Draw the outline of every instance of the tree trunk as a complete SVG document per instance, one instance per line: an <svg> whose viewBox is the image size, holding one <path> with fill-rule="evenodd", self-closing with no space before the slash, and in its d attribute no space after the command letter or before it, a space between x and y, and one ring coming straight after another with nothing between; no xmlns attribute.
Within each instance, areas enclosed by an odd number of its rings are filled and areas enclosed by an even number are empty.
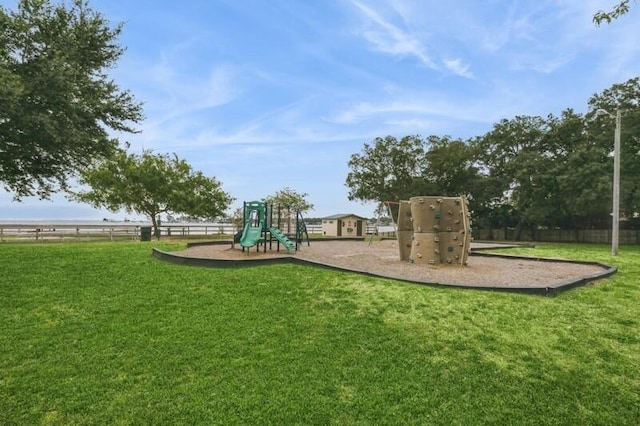
<svg viewBox="0 0 640 426"><path fill-rule="evenodd" d="M155 235L157 231L158 228L155 214L151 214L150 217L151 217L152 227L152 235Z"/></svg>
<svg viewBox="0 0 640 426"><path fill-rule="evenodd" d="M523 221L521 220L520 220L517 225L514 231L514 240L516 241L520 241L521 239L521 235L524 225Z"/></svg>

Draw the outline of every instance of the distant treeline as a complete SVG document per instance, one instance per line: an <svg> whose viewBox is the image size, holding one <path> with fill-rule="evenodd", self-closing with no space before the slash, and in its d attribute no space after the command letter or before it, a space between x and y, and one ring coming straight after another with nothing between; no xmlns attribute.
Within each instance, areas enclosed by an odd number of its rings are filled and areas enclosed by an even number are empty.
<svg viewBox="0 0 640 426"><path fill-rule="evenodd" d="M351 156L346 182L351 200L383 202L407 199L416 195L465 195L469 198L475 229L514 229L514 239L520 239L524 230L531 231L542 229L606 229L611 226L614 134L616 126L616 111L621 112L621 180L620 197L621 227L629 229L640 229L640 97L640 78L634 78L592 96L588 102L590 113L583 115L568 109L557 116L551 114L546 117L518 116L500 121L485 135L464 140L443 136L406 136L400 139L390 136L375 139L373 143L365 144L362 152Z"/></svg>

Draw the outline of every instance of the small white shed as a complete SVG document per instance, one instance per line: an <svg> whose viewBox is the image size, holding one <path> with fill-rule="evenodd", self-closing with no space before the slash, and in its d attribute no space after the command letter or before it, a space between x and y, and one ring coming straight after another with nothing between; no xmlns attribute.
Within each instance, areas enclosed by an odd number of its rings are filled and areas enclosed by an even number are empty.
<svg viewBox="0 0 640 426"><path fill-rule="evenodd" d="M324 236L347 237L357 237L365 235L365 224L368 219L352 214L338 214L322 218L322 231Z"/></svg>

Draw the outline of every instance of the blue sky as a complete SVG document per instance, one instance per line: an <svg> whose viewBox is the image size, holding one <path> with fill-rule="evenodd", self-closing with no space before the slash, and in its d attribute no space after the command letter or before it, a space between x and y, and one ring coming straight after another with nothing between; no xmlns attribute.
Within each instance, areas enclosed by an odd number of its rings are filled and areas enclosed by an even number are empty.
<svg viewBox="0 0 640 426"><path fill-rule="evenodd" d="M419 134L467 138L487 133L498 120L523 115L558 114L567 107L586 113L588 97L614 84L640 75L640 4L632 4L631 12L610 25L595 27L591 18L596 11L613 7L615 0L504 1L500 0L388 0L212 0L208 1L122 0L92 0L89 4L113 22L125 22L120 42L128 48L112 74L117 83L145 103L146 120L139 126L141 134L123 136L137 153L144 148L178 154L196 169L223 182L223 188L237 199L234 206L275 193L286 186L308 195L315 208L308 216L322 216L350 212L371 217L374 205L348 201L345 184L349 157L377 136ZM72 203L57 195L52 202L26 198L21 204L11 202L11 194L0 194L0 219L90 219L136 217L122 213L115 214ZM3 7L14 8L16 1L0 0Z"/></svg>

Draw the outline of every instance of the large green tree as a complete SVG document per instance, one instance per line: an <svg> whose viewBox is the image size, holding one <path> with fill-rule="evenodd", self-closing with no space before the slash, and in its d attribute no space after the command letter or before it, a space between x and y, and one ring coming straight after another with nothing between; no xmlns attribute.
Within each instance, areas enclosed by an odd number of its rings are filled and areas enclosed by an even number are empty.
<svg viewBox="0 0 640 426"><path fill-rule="evenodd" d="M539 204L553 189L553 176L548 173L551 157L549 153L548 141L544 138L546 123L542 117L518 116L510 120L504 119L494 125L493 129L477 141L478 157L481 167L487 170L490 177L500 183L505 202L513 206L518 215L518 221L516 229L516 239L520 238L520 233L525 226L535 226L546 213Z"/></svg>
<svg viewBox="0 0 640 426"><path fill-rule="evenodd" d="M304 213L313 209L313 204L306 198L310 195L307 193L302 193L288 187L286 187L263 199L264 203L272 204L277 209L279 209L280 218L286 222L286 228L288 233L290 233L293 226L295 226L297 212Z"/></svg>
<svg viewBox="0 0 640 426"><path fill-rule="evenodd" d="M432 135L427 138L425 148L425 167L421 175L422 179L426 182L434 195L440 194L449 196L464 195L479 202L485 199L483 184L476 158L476 150L470 141L466 141L459 139L453 139L448 136L440 137Z"/></svg>
<svg viewBox="0 0 640 426"><path fill-rule="evenodd" d="M313 209L313 204L306 199L310 195L307 193L301 193L288 187L286 187L262 199L266 203L277 205L284 208L295 211L299 211L303 213Z"/></svg>
<svg viewBox="0 0 640 426"><path fill-rule="evenodd" d="M405 200L418 195L465 195L472 200L474 209L483 209L490 197L491 189L487 184L488 179L481 175L476 163L476 149L470 142L445 136L441 137L432 135L424 139L418 136L406 136L399 140L394 137L376 138L372 144L365 144L361 153L352 155L348 164L351 170L347 177L346 184L349 188L349 198L353 200L372 201L379 203L377 214L385 214L385 209L382 203L386 201ZM392 214L397 214L397 207L392 205Z"/></svg>
<svg viewBox="0 0 640 426"><path fill-rule="evenodd" d="M549 116L547 123L547 132L546 137L553 148L552 161L547 175L553 177L555 185L549 198L557 208L547 205L548 210L546 224L550 226L557 226L566 229L581 229L607 226L611 209L611 172L612 166L608 153L608 148L593 137L593 127L599 124L585 118L569 109L564 111L560 117Z"/></svg>
<svg viewBox="0 0 640 426"><path fill-rule="evenodd" d="M621 115L621 153L620 204L621 214L628 219L633 218L637 212L640 212L640 77L635 77L624 82L615 84L599 93L594 94L589 100L589 106L592 111L604 110L610 113L593 119L590 126L590 133L594 141L607 152L613 152L615 125L614 115L619 111ZM612 172L607 175L611 180Z"/></svg>
<svg viewBox="0 0 640 426"><path fill-rule="evenodd" d="M69 180L93 161L113 155L119 143L108 136L108 130L134 132L133 125L142 119L142 107L128 91L120 89L107 73L116 63L124 51L117 41L122 25L112 26L100 13L93 11L85 0L76 0L54 4L48 0L20 0L14 12L0 6L0 184L17 198L34 195L47 199L56 190L68 190Z"/></svg>
<svg viewBox="0 0 640 426"><path fill-rule="evenodd" d="M98 208L102 207L114 212L123 209L131 213L144 214L150 218L155 230L157 227L156 218L160 213L175 214L184 214L194 217L209 219L215 219L223 215L233 198L221 188L221 183L214 178L207 177L201 171L194 171L188 163L175 155L155 154L147 149L140 155L128 153L120 149L111 159L102 161L99 165L83 172L80 180L91 189L77 192L71 197L75 200L88 203Z"/></svg>
<svg viewBox="0 0 640 426"><path fill-rule="evenodd" d="M348 198L352 200L381 202L405 199L414 195L430 193L429 189L425 188L428 184L422 177L426 165L425 150L425 142L418 136L405 136L399 140L392 136L387 136L383 138L378 137L371 144L365 143L361 152L351 155L348 165L350 169L346 179L346 185L349 189Z"/></svg>
<svg viewBox="0 0 640 426"><path fill-rule="evenodd" d="M545 118L520 116L497 123L490 132L475 141L481 168L490 178L499 183L503 197L489 209L487 217L490 226L515 226L517 240L523 228L528 227L534 232L540 227L560 227L566 229L576 229L607 226L611 209L612 152L614 123L611 117L602 117L598 120L588 119L568 108L558 117L551 115ZM623 130L623 149L628 155L623 161L622 210L629 219L640 207L640 171L637 165L637 153L640 149L639 129L635 106L637 102L637 81L633 79L625 84L617 85L593 96L589 103L591 109L606 108L613 111L624 107L626 121Z"/></svg>

